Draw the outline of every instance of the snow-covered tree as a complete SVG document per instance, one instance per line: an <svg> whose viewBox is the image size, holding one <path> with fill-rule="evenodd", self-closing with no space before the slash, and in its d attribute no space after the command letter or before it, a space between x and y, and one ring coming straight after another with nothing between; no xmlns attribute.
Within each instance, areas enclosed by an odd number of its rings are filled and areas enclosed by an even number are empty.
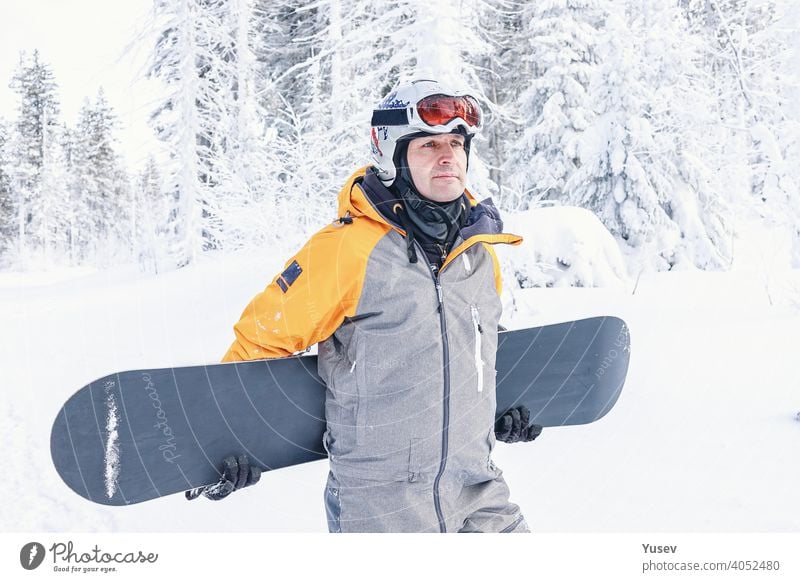
<svg viewBox="0 0 800 582"><path fill-rule="evenodd" d="M157 163L151 155L134 186L128 215L130 222L130 236L132 243L132 255L142 271L155 273L159 270L163 252L163 244L167 240L168 232L167 228L170 203L169 197L164 195L164 184Z"/></svg>
<svg viewBox="0 0 800 582"><path fill-rule="evenodd" d="M651 228L653 236L644 254L647 261L662 259L661 267L670 267L684 262L703 268L719 268L729 266L731 233L729 200L714 163L713 146L709 148L709 135L713 134L718 121L714 114L715 95L702 68L702 43L689 30L678 6L652 0L628 3L626 23L631 32L637 58L635 67L650 96L643 103L642 115L650 134L640 157L643 167L658 196L666 218L677 227L677 231L654 222Z"/></svg>
<svg viewBox="0 0 800 582"><path fill-rule="evenodd" d="M43 165L41 169L38 202L35 206L36 215L32 223L36 227L33 231L40 242L40 249L41 264L46 267L63 264L69 262L69 223L75 209L70 199L66 151L62 146L62 137L63 125L45 128L45 141Z"/></svg>
<svg viewBox="0 0 800 582"><path fill-rule="evenodd" d="M797 115L792 107L791 94L797 91L798 79L796 61L792 56L793 45L796 41L797 3L772 0L753 2L742 0L682 0L681 4L691 28L703 41L704 68L712 81L716 102L717 125L712 140L716 145L717 165L724 179L724 185L739 216L753 209L772 223L791 227L799 237L800 205L797 196L800 175L797 170L800 161L796 148L800 127Z"/></svg>
<svg viewBox="0 0 800 582"><path fill-rule="evenodd" d="M777 223L800 224L797 59L800 43L792 33L799 9L791 0L681 0L677 2L584 0L444 0L438 2L355 0L154 0L152 24L156 39L148 74L161 80L167 90L151 116L152 126L165 147L164 163L150 162L132 189L114 149L114 115L102 95L82 109L77 128L59 126L55 81L36 53L23 59L12 83L20 98L20 117L4 131L5 159L0 156L0 227L7 257L67 256L69 261L98 261L98 252L114 248L138 257L152 243L167 248L153 263L187 265L202 251L268 244L287 253L333 215L338 189L353 169L369 162L369 122L372 106L399 81L427 76L472 89L486 111L484 131L474 140L470 168L471 187L480 195L498 194L506 210L526 208L547 199L590 208L630 251L663 269L686 263L712 269L729 263L730 217L746 206ZM149 217L142 213L159 195L165 206ZM141 229L150 221L157 234Z"/></svg>
<svg viewBox="0 0 800 582"><path fill-rule="evenodd" d="M286 3L276 2L257 2L255 29L271 31L254 48L258 64L257 91L267 115L266 163L270 166L271 179L267 180L271 200L263 200L263 206L278 219L273 236L277 239L292 239L295 245L333 216L337 191L348 174L369 160L368 131L371 108L397 81L399 70L409 68L415 61L412 43L393 47L388 32L400 35L413 19L406 2L389 6L372 0L343 1L330 0Z"/></svg>
<svg viewBox="0 0 800 582"><path fill-rule="evenodd" d="M691 80L701 77L693 67L697 57L675 10L657 3L631 3L631 11L621 12L618 7L607 15L604 41L598 45L599 66L590 83L589 93L595 116L579 140L577 169L568 180L565 188L568 202L593 210L611 231L641 255L644 262L665 270L683 262L706 268L718 268L727 265L729 236L724 226L724 202L712 172L702 160L702 132L709 120L696 113L709 105L709 96Z"/></svg>
<svg viewBox="0 0 800 582"><path fill-rule="evenodd" d="M117 223L124 214L124 206L119 200L125 195L127 179L114 150L114 115L101 90L94 104L86 103L80 113L77 128L71 130L58 122L59 107L56 92L56 84L49 66L40 61L37 51L29 58L22 55L20 66L12 81L12 88L19 94L19 114L3 149L7 158L9 188L12 194L10 203L16 216L14 242L9 259L21 266L48 267L57 264L74 264L96 260L96 250L106 251L121 246L112 244L108 237L115 233ZM115 234L114 241L123 242Z"/></svg>
<svg viewBox="0 0 800 582"><path fill-rule="evenodd" d="M514 118L514 104L521 89L519 84L525 77L520 66L525 38L523 34L523 11L526 4L518 0L483 0L476 3L472 21L476 31L490 48L477 58L476 66L478 75L477 87L483 90L484 129L475 140L475 144L479 145L481 157L487 167L491 193L498 195L496 202L507 208L515 207L516 200L509 200L513 196L505 196L508 189L504 162L507 158L507 152L517 140Z"/></svg>
<svg viewBox="0 0 800 582"><path fill-rule="evenodd" d="M783 82L782 96L783 98L782 109L785 113L784 131L780 134L783 146L783 155L786 171L783 175L787 186L780 188L787 194L788 200L786 205L790 210L784 214L790 222L793 233L792 250L792 266L800 269L800 65L800 36L796 32L797 22L800 22L800 2L786 2L775 22L774 29L783 31L782 36L789 32L789 38L785 40L785 48L780 55L778 73Z"/></svg>
<svg viewBox="0 0 800 582"><path fill-rule="evenodd" d="M128 205L128 190L127 179L116 151L116 117L101 89L94 102L85 101L80 111L76 130L70 133L67 145L70 168L71 201L74 212L70 218L70 246L75 259L101 260L97 253L102 253L105 261L126 239L120 225L125 224Z"/></svg>
<svg viewBox="0 0 800 582"><path fill-rule="evenodd" d="M167 93L151 117L153 128L169 150L170 162L163 169L169 195L174 199L171 226L170 254L178 265L188 264L203 250L221 248L226 238L225 209L245 199L261 158L257 142L261 136L260 115L255 114L253 96L254 57L251 53L252 0L155 0L154 23L158 37L148 75L160 78L167 87Z"/></svg>
<svg viewBox="0 0 800 582"><path fill-rule="evenodd" d="M577 148L579 137L595 116L586 95L590 80L597 66L597 44L606 33L600 30L603 23L603 4L597 0L550 0L543 2L528 3L522 11L523 32L518 38L518 63L520 77L517 81L521 86L514 105L517 122L514 131L514 139L510 145L506 165L513 201L507 201L508 206L525 209L534 201L544 199L563 199L566 182L579 165Z"/></svg>
<svg viewBox="0 0 800 582"><path fill-rule="evenodd" d="M42 174L49 144L53 143L54 129L58 127L59 104L55 79L49 65L40 61L38 50L30 58L21 52L19 66L12 79L11 87L18 95L18 115L10 147L11 173L17 217L16 251L18 261L24 262L34 249L42 249L43 240L42 211L46 201L41 197Z"/></svg>
<svg viewBox="0 0 800 582"><path fill-rule="evenodd" d="M253 225L249 219L240 224L241 217L255 212L255 203L269 191L272 184L267 172L271 157L264 152L269 139L266 131L265 114L257 97L257 61L254 43L258 40L253 34L253 6L251 0L238 0L227 3L219 14L221 30L229 30L228 45L220 51L221 57L218 87L215 91L220 93L224 106L216 109L219 119L215 134L225 136L220 140L208 140L213 146L206 159L213 159L214 184L213 193L207 200L214 201L205 214L217 217L217 228L213 230L218 248L235 249L247 241L246 228Z"/></svg>
<svg viewBox="0 0 800 582"><path fill-rule="evenodd" d="M262 44L255 48L260 70L258 92L269 115L269 129L275 132L268 149L280 148L281 155L272 157L277 181L273 209L300 233L298 241L331 217L335 204L335 195L347 175L360 165L369 163L368 127L372 108L400 79L429 76L460 86L477 86L477 54L488 49L470 19L475 2L453 2L423 3L407 1L388 4L374 0L308 0L303 2L260 2L256 3L257 30L269 31ZM275 236L281 236L286 232L282 228Z"/></svg>
<svg viewBox="0 0 800 582"><path fill-rule="evenodd" d="M194 0L156 0L154 4L154 25L159 33L148 75L161 79L167 88L167 94L151 115L151 123L158 138L164 142L170 157L170 162L164 169L168 195L175 201L171 215L172 234L168 249L178 265L190 264L203 247L203 221L205 185L202 181L203 172L200 149L206 136L212 135L213 126L201 113L209 101L201 92L200 66L204 63L199 54L202 50L197 37L197 29L202 26L203 18L200 4Z"/></svg>
<svg viewBox="0 0 800 582"><path fill-rule="evenodd" d="M14 202L12 188L11 172L9 157L9 126L4 120L0 119L0 259L10 246L15 234L15 217Z"/></svg>
<svg viewBox="0 0 800 582"><path fill-rule="evenodd" d="M261 21L273 22L282 17L283 26L273 39L293 38L294 42L266 42L258 50L263 65L271 68L262 75L263 90L259 92L270 99L264 106L277 115L275 127L280 136L292 139L300 138L309 158L314 154L322 156L312 171L338 175L334 178L320 177L320 182L331 180L331 184L340 182L342 173L348 173L353 163L353 144L360 144L359 155L368 152L367 139L359 135L358 128L368 126L371 103L396 83L398 67L411 63L413 58L409 47L399 47L393 55L386 33L399 25L405 11L402 6L385 6L373 1L356 1L329 0L322 2L293 2L290 9L276 2L258 12ZM333 163L338 157L347 167L341 169L324 167L326 158ZM326 139L332 139L338 147L332 149Z"/></svg>

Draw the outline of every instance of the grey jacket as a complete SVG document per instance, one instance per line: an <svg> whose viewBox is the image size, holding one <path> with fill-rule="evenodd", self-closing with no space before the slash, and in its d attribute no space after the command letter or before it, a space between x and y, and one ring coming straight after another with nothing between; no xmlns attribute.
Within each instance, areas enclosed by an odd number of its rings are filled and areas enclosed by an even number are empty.
<svg viewBox="0 0 800 582"><path fill-rule="evenodd" d="M288 355L319 341L319 373L327 385L325 443L334 477L388 482L429 483L433 490L431 510L442 531L446 530L441 488L444 480L467 486L496 479L499 474L490 457L494 445L495 385L495 361L498 321L501 313L499 267L491 244L519 244L521 237L502 233L502 223L491 201L476 203L468 193L472 206L469 218L438 274L423 260L409 263L404 232L396 221L376 208L361 186L366 167L352 176L339 195L340 220L318 232L246 311L236 328L237 338L225 360Z"/></svg>

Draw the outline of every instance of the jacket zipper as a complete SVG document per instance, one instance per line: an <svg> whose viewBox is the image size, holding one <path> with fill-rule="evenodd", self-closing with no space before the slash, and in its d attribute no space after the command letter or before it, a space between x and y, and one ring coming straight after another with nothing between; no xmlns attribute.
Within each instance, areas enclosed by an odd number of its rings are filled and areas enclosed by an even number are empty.
<svg viewBox="0 0 800 582"><path fill-rule="evenodd" d="M444 382L443 419L442 442L442 457L439 470L434 482L434 501L441 534L446 532L446 526L442 510L439 489L439 484L446 467L448 456L449 434L449 411L450 389L450 369L449 346L447 335L446 321L441 283L438 275L435 280L438 298L443 344L443 354L445 366L443 366Z"/></svg>
<svg viewBox="0 0 800 582"><path fill-rule="evenodd" d="M446 245L443 245L436 243L436 246L439 251L442 263L442 265L445 261L447 256L447 252Z"/></svg>
<svg viewBox="0 0 800 582"><path fill-rule="evenodd" d="M438 270L435 265L429 265L429 270L436 289L443 347L443 357L444 391L441 459L439 469L434 480L433 494L434 498L434 504L440 532L446 534L446 525L442 509L439 488L440 481L445 471L448 455L449 421L450 377L449 345L447 337L447 330L442 289ZM424 250L416 240L416 244L425 256Z"/></svg>
<svg viewBox="0 0 800 582"><path fill-rule="evenodd" d="M442 455L438 472L434 480L433 492L435 509L441 533L446 533L446 525L442 509L439 488L440 481L446 468L448 455L449 423L450 377L450 362L443 294L440 278L441 270L434 265L429 265L429 270L436 289L443 346L443 353L444 363L443 367L444 381L442 446ZM421 250L421 256L426 257L424 250L419 242L415 240L414 244ZM483 375L479 373L479 390L482 390ZM479 321L476 329L481 332ZM468 250L464 249L462 253Z"/></svg>

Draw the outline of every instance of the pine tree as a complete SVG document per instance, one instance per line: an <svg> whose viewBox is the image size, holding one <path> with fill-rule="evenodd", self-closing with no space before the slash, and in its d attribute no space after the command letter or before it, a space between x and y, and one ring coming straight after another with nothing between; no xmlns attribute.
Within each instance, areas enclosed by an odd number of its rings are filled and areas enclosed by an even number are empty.
<svg viewBox="0 0 800 582"><path fill-rule="evenodd" d="M70 165L71 191L70 200L75 211L70 221L70 247L81 261L108 261L110 256L118 252L126 238L118 225L124 224L128 205L127 179L123 171L115 146L116 117L101 88L93 104L87 98L80 111L76 130L68 136L68 142L65 146Z"/></svg>
<svg viewBox="0 0 800 582"><path fill-rule="evenodd" d="M527 4L522 12L522 34L517 38L521 48L516 51L521 85L514 108L519 124L515 127L506 165L515 202L511 206L521 209L527 209L533 201L543 199L563 200L565 184L579 165L577 148L580 135L594 118L587 96L590 79L597 66L597 45L602 35L603 11L599 0L549 0Z"/></svg>
<svg viewBox="0 0 800 582"><path fill-rule="evenodd" d="M271 199L263 202L276 219L272 228L264 229L277 239L292 239L295 243L330 219L335 209L335 196L345 178L357 167L369 162L368 129L372 106L396 83L401 69L410 69L415 62L414 44L410 42L394 48L387 31L414 38L407 28L414 22L408 2L389 6L374 0L343 1L333 0L326 2L307 1L291 3L257 2L255 30L270 30L263 43L255 49L259 71L257 81L268 121L265 160L271 171L268 190Z"/></svg>
<svg viewBox="0 0 800 582"><path fill-rule="evenodd" d="M650 96L644 103L643 118L647 122L648 146L642 153L641 160L649 180L656 191L665 215L677 228L674 241L663 240L655 245L651 254L659 255L669 267L684 261L701 268L719 268L728 266L730 261L730 214L724 186L714 168L708 138L715 131L718 121L714 115L714 94L702 69L702 45L689 29L677 5L665 5L657 0L629 2L627 25L633 36L638 58L635 67ZM650 229L664 233L668 231L655 223Z"/></svg>
<svg viewBox="0 0 800 582"><path fill-rule="evenodd" d="M9 136L9 126L4 120L0 118L0 262L10 246L15 234L15 212L9 156L10 151Z"/></svg>
<svg viewBox="0 0 800 582"><path fill-rule="evenodd" d="M251 64L255 57L251 53L252 1L246 0L157 0L155 4L158 37L148 75L162 79L169 91L150 118L158 136L168 148L171 162L164 168L167 190L175 205L172 212L170 253L178 266L190 264L201 251L222 248L227 240L234 245L225 217L228 207L239 205L247 195L261 160L259 118L252 106L254 68Z"/></svg>
<svg viewBox="0 0 800 582"><path fill-rule="evenodd" d="M47 203L42 197L42 175L47 153L47 145L52 142L54 131L58 124L59 104L56 92L57 88L52 71L47 64L40 62L38 50L29 59L21 52L19 66L12 79L11 87L19 96L18 116L11 148L12 179L17 217L16 251L18 261L23 265L35 251L42 251L46 228L43 224L43 207Z"/></svg>
<svg viewBox="0 0 800 582"><path fill-rule="evenodd" d="M88 227L81 230L80 225L88 225L89 221L82 203L83 199L79 185L83 176L76 162L76 153L77 131L68 127L65 123L61 125L60 132L60 149L62 153L65 173L65 183L67 191L68 211L65 217L64 245L66 258L66 262L71 265L80 265L84 254L81 247L81 233L89 232Z"/></svg>
<svg viewBox="0 0 800 582"><path fill-rule="evenodd" d="M199 9L195 0L156 0L155 8L158 36L148 76L160 78L167 87L168 93L151 115L151 123L157 135L166 145L171 161L165 168L167 192L174 204L170 213L171 233L168 251L179 267L192 262L203 246L203 188L200 182L201 168L199 148L200 135L210 135L210 128L206 129L198 111L198 102L201 98L198 66L200 49L196 36L196 29L202 20L198 15Z"/></svg>
<svg viewBox="0 0 800 582"><path fill-rule="evenodd" d="M163 258L163 244L166 240L168 235L167 227L169 210L169 199L163 195L163 181L155 159L150 156L135 185L129 214L133 256L142 271L156 273Z"/></svg>
<svg viewBox="0 0 800 582"><path fill-rule="evenodd" d="M780 21L779 4L771 0L755 4L744 0L683 0L682 4L692 30L704 39L704 54L706 70L712 75L717 102L717 112L721 126L728 128L728 132L721 141L730 145L721 152L721 162L727 166L731 189L739 192L740 203L744 197L767 198L781 179L775 175L776 166L780 166L786 149L783 137L795 133L787 130L787 124L792 125L793 117L785 106L794 76L781 73L781 57L788 52L791 36ZM748 185L747 191L742 191L742 185Z"/></svg>
<svg viewBox="0 0 800 582"><path fill-rule="evenodd" d="M794 231L796 242L800 242L800 201L797 194L800 177L798 170L800 155L796 148L800 127L797 115L791 106L791 94L797 91L796 57L792 52L795 36L797 9L792 3L773 0L755 3L744 0L682 0L681 5L691 28L703 41L704 66L714 82L718 123L715 142L722 144L715 151L717 165L722 171L724 186L739 216L753 210L773 224L786 225Z"/></svg>
<svg viewBox="0 0 800 582"><path fill-rule="evenodd" d="M253 34L253 9L250 0L234 0L226 4L220 15L220 29L228 32L228 44L222 52L221 61L226 64L218 90L223 95L224 107L218 110L219 122L216 133L225 137L213 146L213 156L216 173L213 197L218 202L213 211L218 223L214 233L217 248L232 250L248 243L242 227L253 223L247 217L255 211L255 205L270 189L271 183L264 167L269 158L265 151L266 134L264 121L266 117L256 97L257 87L257 63L254 43L258 40Z"/></svg>
<svg viewBox="0 0 800 582"><path fill-rule="evenodd" d="M483 89L483 109L484 117L483 130L474 141L480 148L481 156L487 167L490 190L498 195L497 202L502 206L509 209L518 207L518 201L509 191L505 162L509 151L518 140L517 127L514 122L514 105L526 76L522 63L527 39L523 32L523 12L527 4L517 0L485 0L475 5L474 20L477 31L491 48L476 60L478 79L477 85Z"/></svg>
<svg viewBox="0 0 800 582"><path fill-rule="evenodd" d="M63 148L62 126L46 127L44 155L41 177L39 200L37 207L37 218L33 223L39 226L36 232L41 242L41 257L46 268L63 264L69 257L69 225L74 209L70 203L66 153Z"/></svg>
<svg viewBox="0 0 800 582"><path fill-rule="evenodd" d="M307 235L330 217L335 207L335 196L343 181L357 166L369 163L368 130L372 107L399 81L412 78L433 77L452 85L480 88L477 72L479 57L489 50L486 42L477 35L471 21L478 1L425 3L407 1L388 4L376 0L326 1L307 0L293 3L257 2L255 29L271 31L256 51L264 107L268 114L275 141L267 145L275 178L273 211L282 218L275 236L282 237L289 229ZM475 152L471 171L480 168L479 158Z"/></svg>
<svg viewBox="0 0 800 582"><path fill-rule="evenodd" d="M783 153L785 173L779 182L786 182L780 189L787 193L787 212L783 215L790 221L792 236L792 268L800 268L800 66L800 35L796 34L796 24L800 19L800 4L796 2L786 2L775 20L774 30L790 31L789 38L785 40L785 49L781 53L778 65L779 77L782 81L782 108L785 113L786 120L783 131L780 135L784 149Z"/></svg>
<svg viewBox="0 0 800 582"><path fill-rule="evenodd" d="M590 83L590 97L594 111L594 119L580 138L577 154L579 161L566 186L569 202L594 211L610 231L633 246L638 246L643 242L650 224L660 218L657 195L644 172L637 153L640 144L637 140L642 134L641 112L646 89L635 76L632 65L635 61L631 38L620 15L608 13L606 21L606 38L597 49L601 62Z"/></svg>
<svg viewBox="0 0 800 582"><path fill-rule="evenodd" d="M600 65L592 79L589 94L596 116L578 141L579 167L566 183L567 198L571 203L593 210L613 234L638 251L645 262L665 270L683 262L706 268L719 268L727 264L729 234L724 225L724 202L710 170L703 162L702 130L707 129L709 119L702 120L702 112L713 98L689 80L701 77L692 69L697 58L674 9L655 2L631 3L631 10L624 12L617 7L607 15L605 40L598 46Z"/></svg>
<svg viewBox="0 0 800 582"><path fill-rule="evenodd" d="M74 265L92 262L95 256L96 227L95 208L98 203L97 185L93 179L90 157L91 106L89 99L85 98L79 113L78 121L74 130L63 134L63 145L68 165L70 201L74 211L69 222L69 233L68 237L71 261Z"/></svg>

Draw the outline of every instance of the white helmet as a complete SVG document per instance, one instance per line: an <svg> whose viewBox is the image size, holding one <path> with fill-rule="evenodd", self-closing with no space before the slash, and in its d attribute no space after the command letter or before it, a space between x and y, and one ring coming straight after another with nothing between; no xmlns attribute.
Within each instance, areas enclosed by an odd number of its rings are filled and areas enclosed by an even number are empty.
<svg viewBox="0 0 800 582"><path fill-rule="evenodd" d="M371 150L378 176L386 186L391 186L397 177L400 159L406 147L397 147L414 138L434 134L459 133L465 137L465 150L468 156L471 139L479 129L481 122L481 111L477 100L468 94L443 88L438 82L431 80L418 80L401 84L386 96L373 112L371 124Z"/></svg>

